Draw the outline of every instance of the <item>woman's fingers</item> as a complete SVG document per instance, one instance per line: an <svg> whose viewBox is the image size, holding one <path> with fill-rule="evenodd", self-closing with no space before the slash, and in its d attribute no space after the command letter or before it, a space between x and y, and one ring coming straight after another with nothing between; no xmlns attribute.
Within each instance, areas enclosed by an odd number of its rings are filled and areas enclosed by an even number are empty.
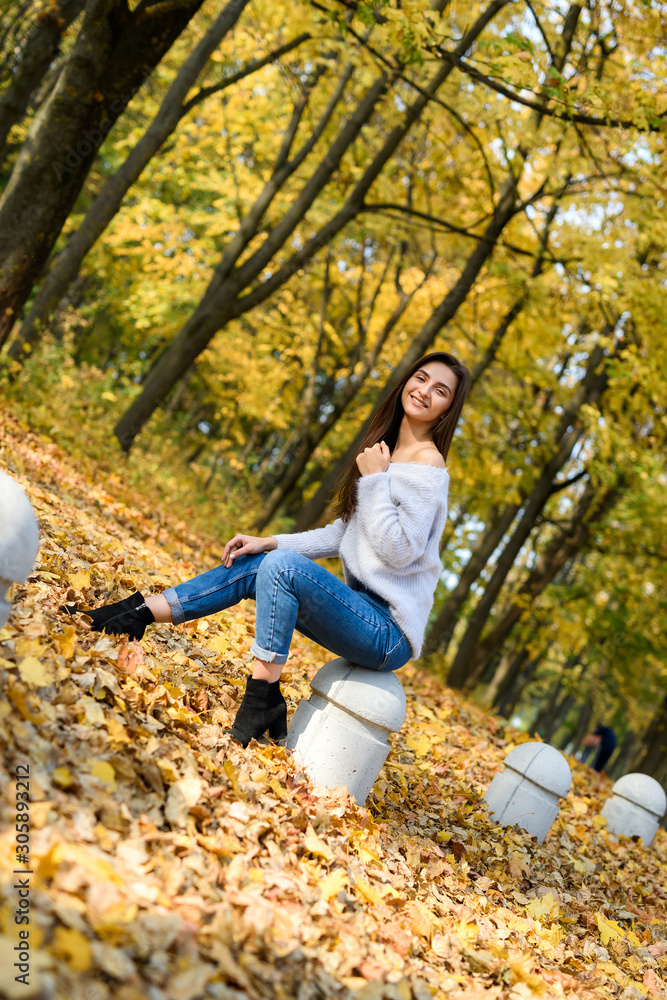
<svg viewBox="0 0 667 1000"><path fill-rule="evenodd" d="M242 536L237 534L224 546L222 557L222 563L228 568L230 568L236 555L240 554L238 550L243 547L243 540Z"/></svg>
<svg viewBox="0 0 667 1000"><path fill-rule="evenodd" d="M230 551L232 546L234 545L236 541L238 536L234 536L233 538L228 541L224 547L223 552L223 562L228 555Z"/></svg>
<svg viewBox="0 0 667 1000"><path fill-rule="evenodd" d="M237 557L243 555L250 555L265 551L267 540L259 536L253 536L241 534L237 534L227 543L223 551L222 563L229 569Z"/></svg>
<svg viewBox="0 0 667 1000"><path fill-rule="evenodd" d="M356 460L357 466L362 475L368 475L378 472L383 472L387 469L390 459L390 450L384 441L376 443L372 446L364 448L357 456Z"/></svg>

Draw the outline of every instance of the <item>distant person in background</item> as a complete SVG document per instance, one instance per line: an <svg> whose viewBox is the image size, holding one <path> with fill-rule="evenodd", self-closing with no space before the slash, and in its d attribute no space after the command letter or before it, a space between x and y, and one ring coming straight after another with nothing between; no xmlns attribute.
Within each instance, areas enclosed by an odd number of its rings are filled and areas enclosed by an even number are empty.
<svg viewBox="0 0 667 1000"><path fill-rule="evenodd" d="M603 773L605 767L616 747L617 743L615 732L610 727L602 725L598 725L594 732L586 736L582 741L582 745L586 747L597 747L597 753L591 767L599 773Z"/></svg>

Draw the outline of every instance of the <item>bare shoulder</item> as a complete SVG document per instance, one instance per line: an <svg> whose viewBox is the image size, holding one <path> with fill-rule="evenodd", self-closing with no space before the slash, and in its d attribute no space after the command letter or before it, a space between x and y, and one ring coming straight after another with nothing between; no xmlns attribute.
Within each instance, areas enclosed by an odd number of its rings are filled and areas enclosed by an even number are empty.
<svg viewBox="0 0 667 1000"><path fill-rule="evenodd" d="M415 454L413 461L417 464L425 465L435 467L442 469L446 469L446 464L444 459L441 454L435 446L428 445Z"/></svg>

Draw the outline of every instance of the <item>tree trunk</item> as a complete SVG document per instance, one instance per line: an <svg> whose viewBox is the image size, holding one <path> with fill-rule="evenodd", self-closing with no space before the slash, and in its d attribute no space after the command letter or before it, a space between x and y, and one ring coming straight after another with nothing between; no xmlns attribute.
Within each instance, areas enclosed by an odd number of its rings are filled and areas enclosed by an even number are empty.
<svg viewBox="0 0 667 1000"><path fill-rule="evenodd" d="M125 0L90 0L85 10L82 26L53 90L36 115L0 201L0 346L4 344L48 257L80 191L102 141L146 77L152 71L201 5L201 0L178 0L128 11Z"/></svg>
<svg viewBox="0 0 667 1000"><path fill-rule="evenodd" d="M165 97L155 118L116 173L106 181L78 229L72 235L53 263L43 281L33 304L8 352L13 360L20 361L39 338L52 313L74 280L85 257L118 212L126 194L187 112L205 96L221 90L291 50L311 36L305 33L264 58L254 60L243 69L218 86L208 88L186 103L187 95L210 56L236 22L249 0L227 5L183 65Z"/></svg>
<svg viewBox="0 0 667 1000"><path fill-rule="evenodd" d="M7 88L0 99L0 163L4 157L6 142L12 127L23 119L31 97L59 52L61 40L66 30L85 5L85 0L61 0L58 4L43 12L27 40L17 67Z"/></svg>
<svg viewBox="0 0 667 1000"><path fill-rule="evenodd" d="M231 320L241 315L250 308L241 296L242 291L257 278L306 214L316 197L329 181L344 155L374 111L389 85L389 76L383 74L375 80L353 114L348 117L336 138L291 208L283 217L280 223L272 229L260 249L240 266L233 266L254 235L268 206L291 173L286 162L281 163L259 198L246 216L222 259L201 302L187 322L160 356L146 378L142 391L117 424L114 431L124 450L128 452L136 435L185 370L207 346L215 334ZM330 104L327 120L334 107ZM338 96L343 94L340 86Z"/></svg>
<svg viewBox="0 0 667 1000"><path fill-rule="evenodd" d="M615 754L611 762L611 766L605 769L608 776L615 781L622 775L630 771L630 762L636 753L637 736L629 729L625 734L620 747Z"/></svg>
<svg viewBox="0 0 667 1000"><path fill-rule="evenodd" d="M477 544L463 570L456 585L450 593L430 628L424 644L424 654L437 653L444 655L449 646L462 608L468 598L472 585L478 578L490 557L502 540L520 508L520 504L510 504L499 514L496 507L492 508L491 513L484 530L477 540Z"/></svg>
<svg viewBox="0 0 667 1000"><path fill-rule="evenodd" d="M510 327L522 311L530 298L531 290L528 286L519 297L506 312L496 329L482 357L471 372L470 385L470 392L495 360L499 350ZM543 271L550 229L560 204L569 184L569 175L558 195L554 198L547 214L540 237L536 257L531 272L530 278L533 282Z"/></svg>
<svg viewBox="0 0 667 1000"><path fill-rule="evenodd" d="M501 700L503 691L509 686L512 677L518 675L529 656L529 652L526 642L520 640L518 646L516 645L504 653L492 677L483 694L482 703L483 707L490 709Z"/></svg>
<svg viewBox="0 0 667 1000"><path fill-rule="evenodd" d="M412 364L427 352L442 329L455 315L463 303L486 261L490 256L504 228L516 212L516 181L511 174L503 186L491 220L482 237L468 259L459 279L440 305L435 309L400 360L376 400L374 410L381 405ZM371 413L350 445L329 470L315 494L304 506L297 519L296 530L305 530L318 521L326 507L335 484L356 455L373 417Z"/></svg>
<svg viewBox="0 0 667 1000"><path fill-rule="evenodd" d="M575 696L569 693L565 693L561 700L554 707L549 717L546 722L544 729L543 739L545 743L549 743L560 726L565 720L569 712L575 703Z"/></svg>
<svg viewBox="0 0 667 1000"><path fill-rule="evenodd" d="M583 433L583 426L576 415L583 404L596 404L606 387L608 378L606 368L599 374L597 368L603 357L602 348L596 347L589 356L586 376L573 394L570 403L563 413L555 436L557 447L536 482L513 533L497 559L494 572L472 614L448 676L448 684L455 688L462 688L469 681L475 648L498 596L520 550L532 531L536 520L554 490L554 478L570 458L575 445Z"/></svg>
<svg viewBox="0 0 667 1000"><path fill-rule="evenodd" d="M447 682L449 686L460 689L468 685L475 649L500 592L519 552L533 529L537 518L550 496L554 477L569 458L574 445L584 431L580 424L572 429L560 446L535 485L532 493L511 536L503 548L496 562L494 571L471 615L448 675Z"/></svg>
<svg viewBox="0 0 667 1000"><path fill-rule="evenodd" d="M245 220L217 269L202 301L193 315L162 354L148 376L140 394L116 425L114 431L124 450L128 451L135 437L185 369L207 346L215 334L229 322L266 300L338 233L362 210L367 193L429 101L448 77L453 67L449 64L441 67L405 113L402 123L394 128L341 209L273 274L248 291L270 265L275 255L293 234L319 194L327 185L346 151L355 140L385 94L396 72L382 74L371 86L357 108L346 120L326 154L291 206L267 234L261 246L243 264L235 266L242 251L257 233L254 208L248 216L253 225L244 225ZM507 0L494 0L457 47L457 53L466 51L496 12L506 5Z"/></svg>
<svg viewBox="0 0 667 1000"><path fill-rule="evenodd" d="M518 669L514 670L508 678L502 689L494 707L496 712L505 719L509 719L515 710L525 688L531 682L544 654L543 651L530 660L525 666L519 665Z"/></svg>
<svg viewBox="0 0 667 1000"><path fill-rule="evenodd" d="M532 604L554 578L569 559L585 545L596 522L590 515L591 509L597 506L596 515L598 519L618 501L620 494L618 489L609 490L599 498L593 486L589 486L577 506L568 529L557 533L548 545L536 565L518 591L516 596L498 622L477 647L473 656L467 658L468 674L463 685L467 691L478 683L490 661L497 655L511 630L524 612L527 603ZM477 619L473 624L477 627Z"/></svg>
<svg viewBox="0 0 667 1000"><path fill-rule="evenodd" d="M524 144L519 144L518 171L515 175L511 169L501 190L492 218L476 248L469 258L459 280L424 325L411 347L404 355L376 401L376 407L381 404L411 365L429 349L438 333L454 316L465 299L483 265L493 250L505 226L515 214L518 183L526 163L528 154ZM316 492L302 509L297 520L296 529L302 531L314 525L322 516L337 481L354 458L372 419L371 414L350 446L330 469ZM572 3L565 18L558 51L552 56L552 64L560 71L569 52L582 5ZM543 116L538 110L533 116L532 127L536 132ZM510 316L507 326L513 320Z"/></svg>
<svg viewBox="0 0 667 1000"><path fill-rule="evenodd" d="M667 772L667 696L665 696L660 707L650 723L642 740L642 744L637 758L633 765L634 771L651 775L660 781Z"/></svg>
<svg viewBox="0 0 667 1000"><path fill-rule="evenodd" d="M568 744L572 743L572 753L576 752L585 736L590 732L591 722L593 711L593 699L589 696L582 706L575 724L572 726L560 741L559 749L563 751L567 748Z"/></svg>
<svg viewBox="0 0 667 1000"><path fill-rule="evenodd" d="M491 556L501 541L521 507L521 503L507 505L500 515L496 506L491 509L484 532L480 536L468 562L463 570L456 586L448 596L426 637L424 648L426 654L434 652L446 653L452 638L461 611L470 593L472 586L479 577ZM561 421L556 437L556 444L560 441L563 432L567 426L567 422ZM565 415L566 421L576 415L576 410L569 410ZM573 402L573 406L580 406L582 401L577 396Z"/></svg>
<svg viewBox="0 0 667 1000"><path fill-rule="evenodd" d="M550 691L536 715L530 728L532 731L542 735L551 719L557 710L557 706L558 698L564 684L566 675L568 671L572 670L579 664L580 660L579 656L574 655L569 657L563 664L557 677Z"/></svg>

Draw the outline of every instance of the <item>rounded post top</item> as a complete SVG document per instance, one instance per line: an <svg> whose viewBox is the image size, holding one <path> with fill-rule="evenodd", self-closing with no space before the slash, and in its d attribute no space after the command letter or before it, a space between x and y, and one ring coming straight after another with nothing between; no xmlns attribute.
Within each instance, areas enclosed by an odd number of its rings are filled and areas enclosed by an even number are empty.
<svg viewBox="0 0 667 1000"><path fill-rule="evenodd" d="M659 819L663 817L667 809L667 797L663 788L656 780L647 774L639 773L628 773L616 781L612 789L612 794L620 797L643 808Z"/></svg>
<svg viewBox="0 0 667 1000"><path fill-rule="evenodd" d="M356 665L341 657L327 663L316 674L310 683L313 691L352 715L388 731L396 732L401 729L406 716L406 698L401 683L393 672L381 672Z"/></svg>
<svg viewBox="0 0 667 1000"><path fill-rule="evenodd" d="M10 583L21 583L26 580L33 568L39 545L39 535L37 523L29 498L19 484L4 471L0 471L0 580Z"/></svg>
<svg viewBox="0 0 667 1000"><path fill-rule="evenodd" d="M559 797L566 797L571 787L571 774L569 766L565 758L560 752L550 745L538 742L526 742L510 750L504 761L506 767L518 773L550 793Z"/></svg>

